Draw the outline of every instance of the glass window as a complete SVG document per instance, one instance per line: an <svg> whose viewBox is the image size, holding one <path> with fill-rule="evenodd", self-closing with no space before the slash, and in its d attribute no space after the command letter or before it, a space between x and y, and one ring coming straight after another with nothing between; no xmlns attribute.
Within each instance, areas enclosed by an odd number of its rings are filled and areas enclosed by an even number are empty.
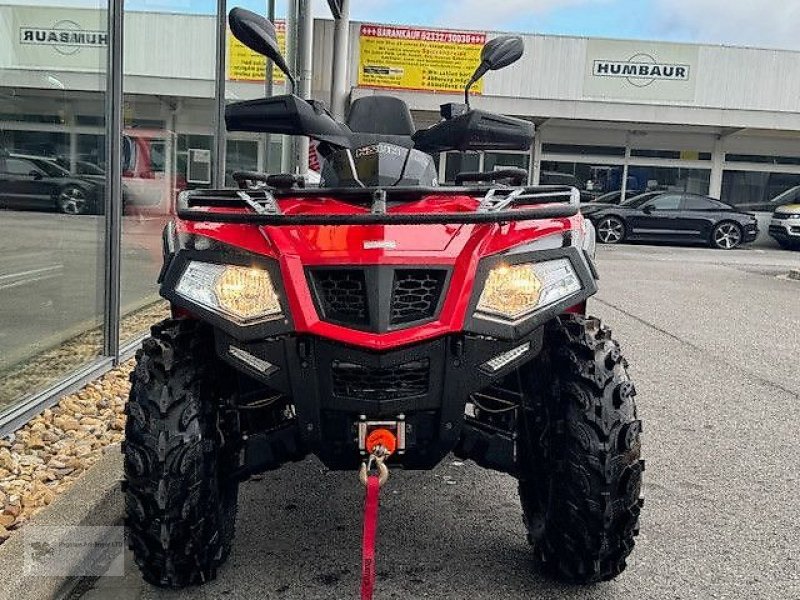
<svg viewBox="0 0 800 600"><path fill-rule="evenodd" d="M658 158L678 160L693 160L710 161L712 157L711 153L688 150L666 150L638 149L634 148L630 151L632 157Z"/></svg>
<svg viewBox="0 0 800 600"><path fill-rule="evenodd" d="M477 172L480 168L480 155L477 153L446 153L445 176L445 183L453 183L457 174L464 172Z"/></svg>
<svg viewBox="0 0 800 600"><path fill-rule="evenodd" d="M696 210L700 211L705 210L727 210L731 208L722 202L716 200L709 197L693 195L685 195L684 200L683 209L688 210Z"/></svg>
<svg viewBox="0 0 800 600"><path fill-rule="evenodd" d="M487 152L484 155L484 162L483 171L492 171L507 168L521 168L527 171L530 160L530 155L526 153L509 153Z"/></svg>
<svg viewBox="0 0 800 600"><path fill-rule="evenodd" d="M625 146L588 145L545 143L542 147L543 153L568 154L588 155L601 156L625 156Z"/></svg>
<svg viewBox="0 0 800 600"><path fill-rule="evenodd" d="M120 338L123 344L146 333L151 324L165 317L168 312L167 304L159 297L157 280L162 264L162 232L166 223L175 213L175 201L179 192L189 188L208 187L207 174L213 173L213 128L215 102L213 97L214 57L213 26L207 29L210 43L191 50L189 61L186 52L167 52L154 61L148 53L125 52L123 88L125 92L123 146L125 208L123 219L121 282L122 321ZM158 26L164 18L159 12L165 3L126 0L125 41L127 49L139 44L168 48L174 45L173 33L169 27ZM215 5L201 0L181 0L181 11L209 15L208 23L213 24ZM193 88L190 84L208 82L208 86Z"/></svg>
<svg viewBox="0 0 800 600"><path fill-rule="evenodd" d="M640 194L632 197L625 200L623 204L632 208L636 208L639 207L652 198L654 198L662 192L648 192L646 193Z"/></svg>
<svg viewBox="0 0 800 600"><path fill-rule="evenodd" d="M646 204L643 208L651 208L654 210L676 210L680 208L682 197L680 194L662 194Z"/></svg>
<svg viewBox="0 0 800 600"><path fill-rule="evenodd" d="M628 186L633 189L670 191L685 192L704 195L709 193L710 169L694 169L688 168L630 165L628 173Z"/></svg>
<svg viewBox="0 0 800 600"><path fill-rule="evenodd" d="M258 160L258 149L259 143L254 140L236 140L228 139L226 143L226 161L225 165L226 185L231 186L236 185L231 175L237 171L262 171L261 167Z"/></svg>
<svg viewBox="0 0 800 600"><path fill-rule="evenodd" d="M763 211L771 212L778 206L796 201L800 196L797 192L800 188L800 174L775 173L746 171L734 171L726 170L723 175L722 193L721 197L722 201L744 210Z"/></svg>
<svg viewBox="0 0 800 600"><path fill-rule="evenodd" d="M726 162L745 162L765 164L784 165L800 165L800 157L796 156L767 156L759 155L737 154L726 154Z"/></svg>
<svg viewBox="0 0 800 600"><path fill-rule="evenodd" d="M103 347L104 265L104 210L106 198L104 181L76 174L56 161L76 162L83 152L81 142L87 127L94 128L93 142L104 147L105 99L103 91L106 86L106 46L87 46L67 51L56 45L20 43L19 27L34 24L51 27L66 23L87 31L107 30L107 0L85 0L79 3L7 2L0 4L0 28L4 33L0 64L0 113L3 125L0 131L0 413L5 411L27 396L47 389L99 357Z"/></svg>
<svg viewBox="0 0 800 600"><path fill-rule="evenodd" d="M602 195L621 190L622 179L624 170L622 165L597 165L590 163L558 162L553 161L542 161L540 173L540 185L569 185L578 188L581 192L581 198L583 202L595 201ZM631 185L629 180L628 190L640 192L644 190Z"/></svg>

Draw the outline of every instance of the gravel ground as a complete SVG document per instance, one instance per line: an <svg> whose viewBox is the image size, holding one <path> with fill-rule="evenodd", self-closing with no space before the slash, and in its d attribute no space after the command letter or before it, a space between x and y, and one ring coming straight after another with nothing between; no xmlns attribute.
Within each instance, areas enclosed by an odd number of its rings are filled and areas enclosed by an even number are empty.
<svg viewBox="0 0 800 600"><path fill-rule="evenodd" d="M491 599L546 598L637 600L737 598L781 600L800 598L800 519L798 441L800 418L800 381L796 375L800 344L796 328L800 283L779 277L800 264L800 254L772 251L716 252L704 249L630 246L600 249L601 291L590 309L611 324L630 361L645 431L645 504L641 534L627 571L616 581L582 589L555 585L534 574L513 479L450 458L431 473L395 472L383 495L379 536L377 598ZM237 539L230 559L217 580L202 587L178 592L162 591L142 583L129 555L125 578L102 577L81 598L127 600L241 598L352 598L357 596L362 491L353 473L328 473L311 458L242 485Z"/></svg>
<svg viewBox="0 0 800 600"><path fill-rule="evenodd" d="M9 437L0 440L0 544L41 509L50 504L57 495L65 490L101 457L105 447L122 441L125 421L123 409L130 387L128 377L134 362L129 361L78 392L64 397L52 409L47 409Z"/></svg>

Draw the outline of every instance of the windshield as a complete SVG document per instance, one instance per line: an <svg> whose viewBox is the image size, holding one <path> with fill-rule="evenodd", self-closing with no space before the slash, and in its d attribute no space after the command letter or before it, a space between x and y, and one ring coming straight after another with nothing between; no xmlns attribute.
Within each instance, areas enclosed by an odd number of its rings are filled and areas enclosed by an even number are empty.
<svg viewBox="0 0 800 600"><path fill-rule="evenodd" d="M795 202L800 194L800 186L796 186L791 188L775 197L769 202L772 204L779 205L792 203Z"/></svg>
<svg viewBox="0 0 800 600"><path fill-rule="evenodd" d="M359 182L368 187L412 186L427 187L437 186L438 180L433 157L420 151L382 142L361 147L352 151L353 165L350 163L350 156L346 150L335 150L321 160L321 187L333 188L340 187L360 187ZM353 166L357 174L358 182L353 177Z"/></svg>
<svg viewBox="0 0 800 600"><path fill-rule="evenodd" d="M642 194L627 199L620 204L631 208L635 208L645 203L645 202L662 193L663 192L649 192Z"/></svg>
<svg viewBox="0 0 800 600"><path fill-rule="evenodd" d="M49 160L40 159L30 159L34 164L49 177L69 177L70 175L69 171Z"/></svg>

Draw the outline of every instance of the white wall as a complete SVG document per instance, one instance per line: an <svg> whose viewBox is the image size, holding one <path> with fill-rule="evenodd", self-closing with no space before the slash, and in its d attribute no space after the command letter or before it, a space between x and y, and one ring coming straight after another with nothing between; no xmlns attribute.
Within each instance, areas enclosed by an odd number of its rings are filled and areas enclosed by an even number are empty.
<svg viewBox="0 0 800 600"><path fill-rule="evenodd" d="M489 106L500 112L550 118L680 124L740 128L778 129L800 131L800 52L642 42L597 41L574 37L525 35L527 49L522 61L506 70L486 75L483 98L476 98L475 106ZM213 94L215 17L203 16L130 12L126 14L125 64L127 93L210 98ZM68 89L102 89L103 79L95 74L105 69L100 49L83 49L70 57L56 52L53 48L20 45L18 30L21 25L51 26L68 13L87 30L102 27L105 12L87 10L26 7L0 5L0 86L43 87L43 72L63 77ZM598 57L599 47L623 57L640 48L661 61L691 61L693 81L679 94L669 94L669 82L659 82L637 91L622 79L604 82L611 91L602 97L588 91L593 59ZM316 98L329 99L333 22L318 19L315 34L313 93ZM401 94L415 110L436 110L441 102L455 100L456 96L410 92ZM358 64L358 23L351 23L350 82L355 87ZM261 96L263 84L231 83L231 99ZM356 96L381 92L358 88Z"/></svg>

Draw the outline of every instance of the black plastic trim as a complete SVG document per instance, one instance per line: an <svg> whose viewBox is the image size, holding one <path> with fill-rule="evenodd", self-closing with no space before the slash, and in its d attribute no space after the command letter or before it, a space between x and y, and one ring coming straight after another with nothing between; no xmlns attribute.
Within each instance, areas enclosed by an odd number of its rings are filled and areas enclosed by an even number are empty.
<svg viewBox="0 0 800 600"><path fill-rule="evenodd" d="M266 386L290 398L295 411L299 434L304 442L330 469L357 469L360 459L352 429L362 414L369 419L395 419L403 413L409 426L409 447L400 460L405 468L432 468L455 447L461 437L466 403L472 393L488 387L522 364L535 358L542 351L543 329L539 328L516 340L508 341L483 336L455 334L384 352L377 352L353 347L315 336L287 335L248 342L238 342L225 332L216 331L216 348L222 359ZM385 369L421 359L427 360L430 368L427 393L387 399L371 399L336 395L330 367L337 361L354 363L367 368ZM532 346L525 356L494 373L488 373L479 368L484 362L527 342ZM228 349L231 344L280 368L267 374L259 374L229 354Z"/></svg>
<svg viewBox="0 0 800 600"><path fill-rule="evenodd" d="M266 226L306 226L339 225L407 225L430 224L478 224L516 222L541 219L568 218L578 214L580 208L570 205L563 204L554 206L544 206L536 208L505 210L493 212L413 213L385 213L327 214L321 215L299 214L295 215L216 212L191 209L178 209L178 216L184 220L207 222L248 224Z"/></svg>
<svg viewBox="0 0 800 600"><path fill-rule="evenodd" d="M289 197L300 198L335 198L367 205L371 204L376 193L385 194L387 202L417 201L427 195L469 195L483 198L492 191L498 189L521 192L520 201L529 204L536 203L544 206L512 209L513 203L501 210L466 212L398 213L371 212L344 214L265 214L252 212L237 194L237 190L190 190L179 193L177 215L183 219L193 221L248 224L271 226L330 225L392 225L504 223L549 218L566 218L578 215L579 205L571 200L565 202L561 196L569 194L571 199L574 189L568 186L541 186L518 188L491 186L474 187L384 187L281 190L265 188L275 198ZM193 208L198 207L223 207L244 209L236 212L215 212Z"/></svg>

